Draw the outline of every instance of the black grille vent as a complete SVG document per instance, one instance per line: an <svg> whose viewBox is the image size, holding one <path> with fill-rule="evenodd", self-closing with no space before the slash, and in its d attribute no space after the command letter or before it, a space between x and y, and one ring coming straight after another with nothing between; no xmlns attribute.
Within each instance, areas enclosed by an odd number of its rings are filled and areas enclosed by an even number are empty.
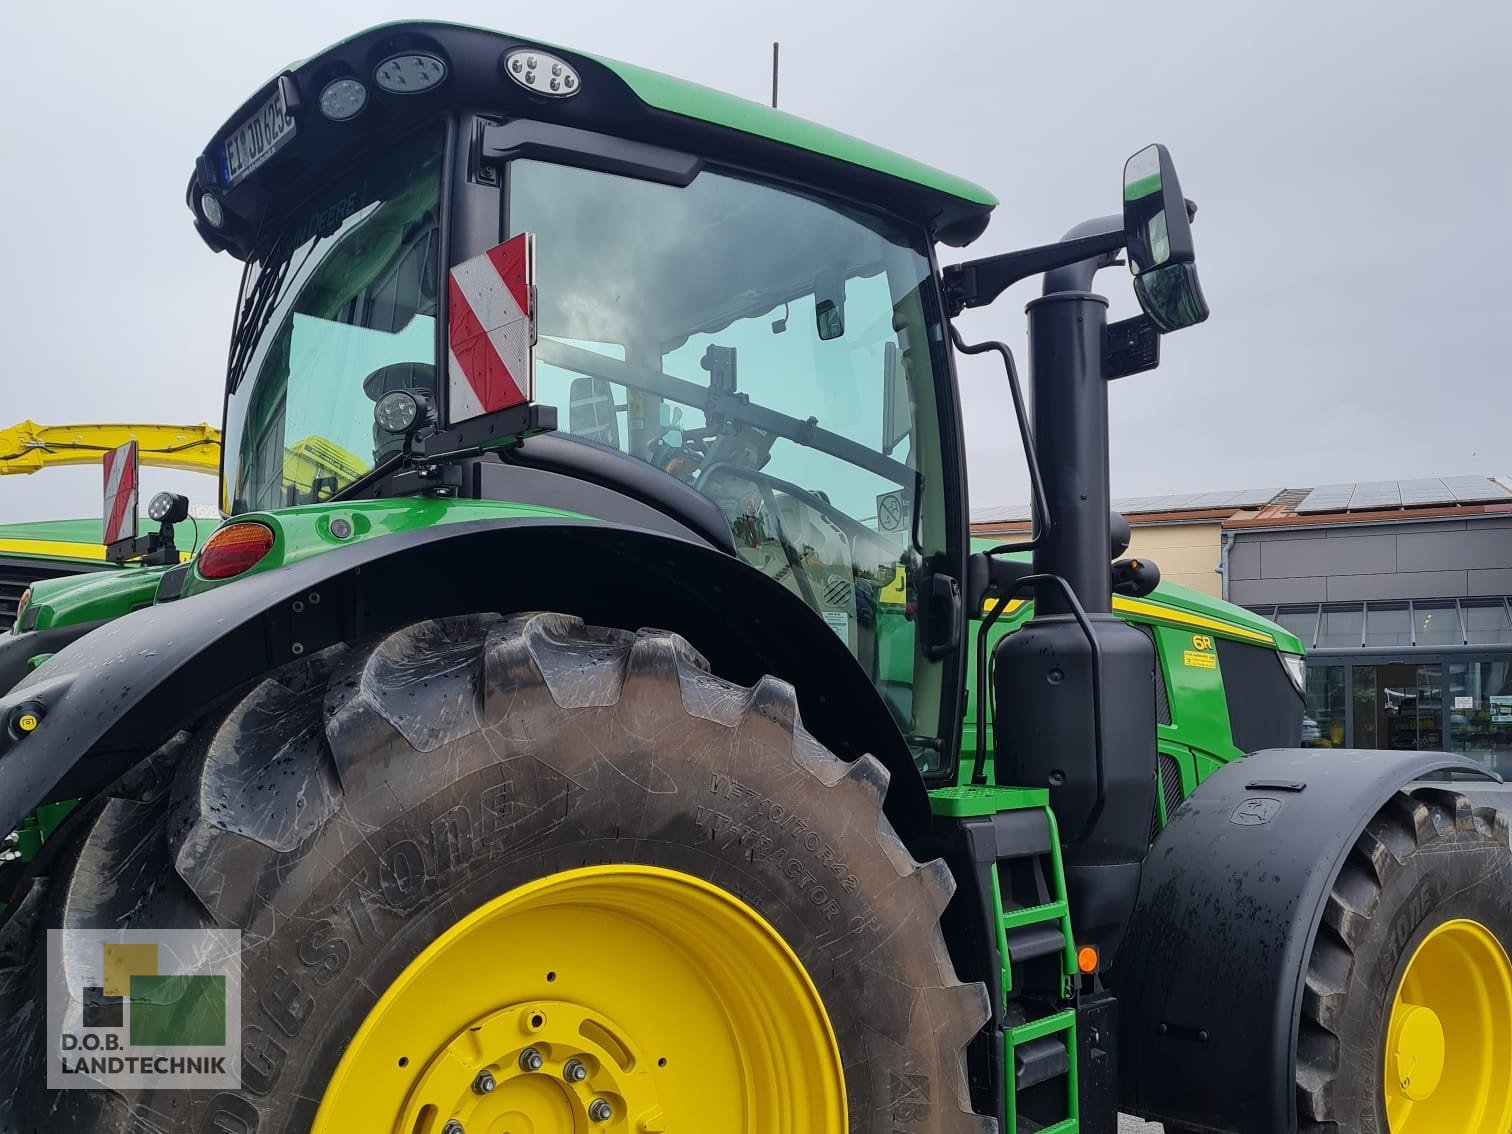
<svg viewBox="0 0 1512 1134"><path fill-rule="evenodd" d="M1152 844L1163 828L1161 817L1162 803L1167 824L1174 811L1183 800L1181 777L1179 765L1175 758L1165 753L1160 753L1158 757L1158 786L1160 797L1153 809L1150 837Z"/></svg>
<svg viewBox="0 0 1512 1134"><path fill-rule="evenodd" d="M1163 753L1159 755L1160 785L1167 821L1184 799L1179 763L1173 756Z"/></svg>
<svg viewBox="0 0 1512 1134"><path fill-rule="evenodd" d="M1157 724L1168 725L1172 723L1170 704L1165 675L1163 669L1158 648L1155 643L1152 627L1139 623L1129 623L1136 629L1140 630L1151 642L1155 657L1154 688L1157 719Z"/></svg>
<svg viewBox="0 0 1512 1134"><path fill-rule="evenodd" d="M66 565L48 561L5 557L0 557L0 632L8 631L14 624L21 598L25 590L34 583L46 579L98 570L99 567L72 564Z"/></svg>

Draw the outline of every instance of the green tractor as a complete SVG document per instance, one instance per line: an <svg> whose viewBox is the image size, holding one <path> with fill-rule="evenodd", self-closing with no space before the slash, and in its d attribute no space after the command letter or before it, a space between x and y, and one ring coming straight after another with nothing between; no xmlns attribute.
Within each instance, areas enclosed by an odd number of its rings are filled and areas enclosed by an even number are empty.
<svg viewBox="0 0 1512 1134"><path fill-rule="evenodd" d="M177 425L122 423L44 425L28 420L0 430L0 475L29 475L52 468L100 463L123 446L135 442L137 458L129 462L134 485L138 463L215 475L219 466L219 432L208 425ZM25 613L31 583L53 578L77 576L122 565L101 537L110 520L109 501L104 521L68 519L0 523L0 632L10 630ZM167 529L160 527L154 558L168 559L178 547L193 548L196 524L188 519L186 514ZM0 688L12 684L0 675Z"/></svg>
<svg viewBox="0 0 1512 1134"><path fill-rule="evenodd" d="M1120 214L1081 224L1056 243L942 268L935 249L976 239L996 201L975 185L782 114L635 67L478 29L409 22L365 31L278 75L235 112L198 157L187 197L202 239L246 264L228 359L220 526L189 563L157 568L151 606L39 583L29 629L0 646L0 675L26 672L0 699L0 831L80 800L13 876L0 935L0 1014L10 1046L0 1130L445 1134L761 1132L1112 1134L1119 1109L1165 1120L1168 1130L1503 1134L1512 1124L1512 859L1506 819L1425 778L1474 770L1446 753L1296 750L1298 643L1232 607L1151 593L1156 572L1119 554L1108 508L1106 382L1156 366L1161 337L1204 319L1185 200L1163 147L1129 159ZM953 350L1001 354L1025 439L1037 524L1022 544L972 548ZM1045 283L1029 310L1033 421L1005 346L964 343L950 319L1034 275ZM1143 314L1110 325L1092 280L1126 251ZM358 459L291 476L289 448L312 441Z"/></svg>

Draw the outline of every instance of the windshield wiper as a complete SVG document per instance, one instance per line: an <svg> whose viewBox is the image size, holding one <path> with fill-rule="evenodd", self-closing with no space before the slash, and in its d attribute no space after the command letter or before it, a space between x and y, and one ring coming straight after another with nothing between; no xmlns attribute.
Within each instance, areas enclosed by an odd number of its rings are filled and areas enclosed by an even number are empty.
<svg viewBox="0 0 1512 1134"><path fill-rule="evenodd" d="M260 274L243 306L242 316L233 335L228 375L228 393L233 393L239 387L254 344L258 341L283 295L285 281L291 277L291 258L284 258L276 269ZM298 267L292 273L293 279L298 277L325 234L315 234Z"/></svg>

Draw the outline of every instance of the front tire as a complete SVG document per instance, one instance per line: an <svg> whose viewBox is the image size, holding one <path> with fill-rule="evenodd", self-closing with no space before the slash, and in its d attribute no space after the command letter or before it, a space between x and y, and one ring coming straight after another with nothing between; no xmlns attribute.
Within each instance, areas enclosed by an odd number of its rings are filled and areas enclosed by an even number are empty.
<svg viewBox="0 0 1512 1134"><path fill-rule="evenodd" d="M8 1129L185 1132L230 1128L273 1132L441 1129L452 1112L508 1102L538 1130L575 1129L588 1098L614 1100L605 1130L661 1109L668 1130L985 1133L991 1121L970 1112L962 1051L988 1017L985 990L956 980L937 922L954 886L943 863L915 864L880 813L887 773L871 757L844 764L802 730L792 689L770 677L745 690L713 676L687 642L665 632L593 629L568 616L471 616L417 624L360 647L330 652L272 675L194 737L170 793L112 799L34 903L37 927L237 928L243 931L243 1088L240 1092L49 1092L27 1085ZM498 1094L462 1090L419 1119L408 1104L458 1050L453 1041L506 1019L525 1029L545 1003L576 1030L533 1043L552 1079L517 1080L522 1057L508 1044L467 1072L492 1067ZM392 1019L409 1022L406 1053L393 1060L375 1022L428 964L438 987L467 989L454 1011L436 995L413 996ZM594 1076L618 1062L619 1079L575 1102L563 1061L575 1035L597 1044L586 1061ZM799 1063L816 1068L804 1089L770 1099L709 1087L712 1066L735 1064L729 1083L789 1080ZM37 986L41 947L34 940L0 987ZM494 910L486 948L437 958ZM23 1061L40 1059L41 1028L26 1033ZM767 961L756 958L766 931L778 942ZM802 1010L801 982L814 990L814 1011ZM738 987L714 970L747 973ZM401 1101L374 1105L379 1089Z"/></svg>
<svg viewBox="0 0 1512 1134"><path fill-rule="evenodd" d="M1512 855L1507 818L1496 810L1472 807L1465 797L1449 790L1422 788L1397 794L1372 820L1353 847L1329 898L1307 973L1297 1054L1298 1129L1304 1134L1503 1134L1512 1128Z"/></svg>

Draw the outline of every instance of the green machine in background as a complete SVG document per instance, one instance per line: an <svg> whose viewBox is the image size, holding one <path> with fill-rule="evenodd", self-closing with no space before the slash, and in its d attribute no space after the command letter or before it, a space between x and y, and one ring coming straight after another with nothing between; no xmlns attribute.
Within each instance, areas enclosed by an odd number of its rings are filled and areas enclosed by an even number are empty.
<svg viewBox="0 0 1512 1134"><path fill-rule="evenodd" d="M1423 777L1474 769L1447 753L1300 750L1300 645L1268 622L1169 587L1110 539L1106 383L1156 368L1163 338L1205 319L1186 202L1164 147L1142 149L1125 164L1121 212L1079 224L1058 242L942 267L937 250L978 238L997 202L979 186L795 118L622 63L475 28L405 22L360 33L275 76L229 117L196 160L187 201L204 243L245 263L227 366L221 525L190 562L129 573L151 596L44 581L1 653L0 827L30 842L3 867L0 991L15 1077L0 1095L0 1130L425 1134L729 1131L745 1134L1114 1134L1119 1109L1162 1119L1168 1131L1503 1134L1512 1124L1512 858L1506 819ZM67 1091L40 1012L49 930L241 929L240 1086L134 1082ZM972 546L955 358L999 354L1023 433L1037 522L1018 546ZM1035 275L1044 285L1028 312L1032 415L1005 345L965 343L951 320ZM1093 279L1126 254L1142 314L1110 324Z"/></svg>

